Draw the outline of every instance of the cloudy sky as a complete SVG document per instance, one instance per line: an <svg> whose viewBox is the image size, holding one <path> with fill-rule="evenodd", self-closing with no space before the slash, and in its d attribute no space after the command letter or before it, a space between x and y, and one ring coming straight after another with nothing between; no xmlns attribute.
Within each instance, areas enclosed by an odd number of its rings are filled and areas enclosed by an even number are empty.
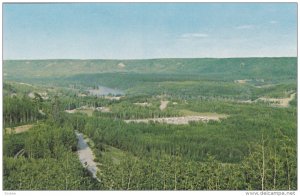
<svg viewBox="0 0 300 196"><path fill-rule="evenodd" d="M3 59L138 59L153 58L228 57L297 56L297 3L291 3L93 3L74 3L72 4L4 4L3 9Z"/></svg>

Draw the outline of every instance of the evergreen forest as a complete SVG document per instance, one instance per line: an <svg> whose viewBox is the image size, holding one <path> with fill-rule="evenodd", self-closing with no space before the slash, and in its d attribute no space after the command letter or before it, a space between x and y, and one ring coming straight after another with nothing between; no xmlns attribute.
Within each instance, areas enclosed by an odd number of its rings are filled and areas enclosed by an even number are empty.
<svg viewBox="0 0 300 196"><path fill-rule="evenodd" d="M297 190L297 58L293 57L273 58L224 58L121 60L4 60L3 65L3 190L9 190Z"/></svg>

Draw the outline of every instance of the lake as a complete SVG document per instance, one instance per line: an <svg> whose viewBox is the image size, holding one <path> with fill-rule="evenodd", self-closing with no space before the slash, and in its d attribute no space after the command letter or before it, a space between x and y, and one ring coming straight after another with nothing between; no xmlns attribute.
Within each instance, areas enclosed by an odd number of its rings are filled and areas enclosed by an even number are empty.
<svg viewBox="0 0 300 196"><path fill-rule="evenodd" d="M98 89L91 89L87 91L91 94L89 95L100 96L115 95L124 95L124 92L122 90L116 89L111 88L103 86L98 86Z"/></svg>

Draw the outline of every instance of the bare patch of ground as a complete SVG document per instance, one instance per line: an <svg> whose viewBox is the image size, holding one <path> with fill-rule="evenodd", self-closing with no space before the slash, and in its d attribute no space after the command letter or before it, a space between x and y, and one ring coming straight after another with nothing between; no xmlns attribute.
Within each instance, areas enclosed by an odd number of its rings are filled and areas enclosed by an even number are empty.
<svg viewBox="0 0 300 196"><path fill-rule="evenodd" d="M241 103L254 103L256 101L248 100L239 100L236 102Z"/></svg>
<svg viewBox="0 0 300 196"><path fill-rule="evenodd" d="M38 93L42 98L44 100L48 100L49 99L48 94L47 92L40 92Z"/></svg>
<svg viewBox="0 0 300 196"><path fill-rule="evenodd" d="M88 95L81 93L80 94L79 92L78 97L86 97Z"/></svg>
<svg viewBox="0 0 300 196"><path fill-rule="evenodd" d="M26 83L21 82L18 84L29 86L33 87L33 85Z"/></svg>
<svg viewBox="0 0 300 196"><path fill-rule="evenodd" d="M235 83L244 84L252 80L245 79L243 80L234 80Z"/></svg>
<svg viewBox="0 0 300 196"><path fill-rule="evenodd" d="M160 110L165 110L166 109L169 102L170 101L161 101L160 108Z"/></svg>
<svg viewBox="0 0 300 196"><path fill-rule="evenodd" d="M111 112L110 108L106 107L97 107L96 110L102 112Z"/></svg>
<svg viewBox="0 0 300 196"><path fill-rule="evenodd" d="M255 86L253 87L260 88L268 88L274 86L276 86L271 84L268 84L264 85Z"/></svg>
<svg viewBox="0 0 300 196"><path fill-rule="evenodd" d="M123 97L125 96L106 96L103 98L111 100L119 100Z"/></svg>
<svg viewBox="0 0 300 196"><path fill-rule="evenodd" d="M243 84L245 84L251 82L258 82L263 83L266 81L263 79L243 79L239 80L234 80L234 83ZM264 86L262 85L261 85L259 86Z"/></svg>
<svg viewBox="0 0 300 196"><path fill-rule="evenodd" d="M134 103L134 105L142 106L145 107L150 106L153 104L146 102L141 103L137 102L139 103Z"/></svg>
<svg viewBox="0 0 300 196"><path fill-rule="evenodd" d="M81 107L71 110L66 110L64 111L70 114L73 114L78 112L79 113L83 113L89 115L87 116L92 116L92 115L94 111L107 112L111 112L110 108L108 107L96 107L98 108L86 106L81 106Z"/></svg>
<svg viewBox="0 0 300 196"><path fill-rule="evenodd" d="M228 117L226 116L228 115L210 113L212 114L195 115L178 117L171 117L155 118L139 119L129 120L125 120L126 123L134 122L139 123L148 123L152 121L155 122L162 123L179 125L184 124L189 124L189 122L195 122L200 121L207 122L212 120L213 121L220 121L220 119Z"/></svg>
<svg viewBox="0 0 300 196"><path fill-rule="evenodd" d="M66 110L64 111L70 114L79 113L83 113L89 115L87 116L92 116L92 114L94 110L95 109L86 108L82 109L84 108L79 108L71 110Z"/></svg>
<svg viewBox="0 0 300 196"><path fill-rule="evenodd" d="M28 131L29 129L33 127L33 125L31 124L27 124L29 125L16 126L18 127L10 128L5 128L7 134L8 133L20 133Z"/></svg>
<svg viewBox="0 0 300 196"><path fill-rule="evenodd" d="M123 68L127 66L125 64L121 62L121 63L118 64L119 69L120 68Z"/></svg>
<svg viewBox="0 0 300 196"><path fill-rule="evenodd" d="M30 92L28 95L28 97L32 98L31 99L35 98L35 96L33 92Z"/></svg>
<svg viewBox="0 0 300 196"><path fill-rule="evenodd" d="M76 112L78 110L74 109L72 110L65 110L65 112L72 114Z"/></svg>
<svg viewBox="0 0 300 196"><path fill-rule="evenodd" d="M271 106L278 107L287 107L289 106L289 102L295 98L296 93L292 93L291 95L290 93L290 97L284 98L275 98L261 97L253 101L249 100L243 101L237 101L240 103L255 103L261 101L263 102L267 102L271 104Z"/></svg>
<svg viewBox="0 0 300 196"><path fill-rule="evenodd" d="M44 100L48 100L49 98L47 92L39 92L35 94L34 92L30 92L28 95L28 97L32 98L32 99L36 98L36 94L37 94Z"/></svg>
<svg viewBox="0 0 300 196"><path fill-rule="evenodd" d="M257 99L256 101L261 101L270 102L272 106L284 107L288 107L289 106L289 102L295 98L296 93L294 93L289 96L291 97L285 98L270 98L262 97Z"/></svg>

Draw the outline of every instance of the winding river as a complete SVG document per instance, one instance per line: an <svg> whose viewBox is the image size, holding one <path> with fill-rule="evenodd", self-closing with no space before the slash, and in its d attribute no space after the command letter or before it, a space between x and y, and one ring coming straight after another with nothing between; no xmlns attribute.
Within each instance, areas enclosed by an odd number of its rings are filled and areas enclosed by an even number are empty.
<svg viewBox="0 0 300 196"><path fill-rule="evenodd" d="M79 158L79 159L83 166L84 167L89 171L96 180L100 181L97 177L96 175L98 170L96 161L95 163L94 160L94 155L87 143L87 139L84 139L84 138L83 134L78 132L79 131L75 131L78 141L77 147L77 151Z"/></svg>

